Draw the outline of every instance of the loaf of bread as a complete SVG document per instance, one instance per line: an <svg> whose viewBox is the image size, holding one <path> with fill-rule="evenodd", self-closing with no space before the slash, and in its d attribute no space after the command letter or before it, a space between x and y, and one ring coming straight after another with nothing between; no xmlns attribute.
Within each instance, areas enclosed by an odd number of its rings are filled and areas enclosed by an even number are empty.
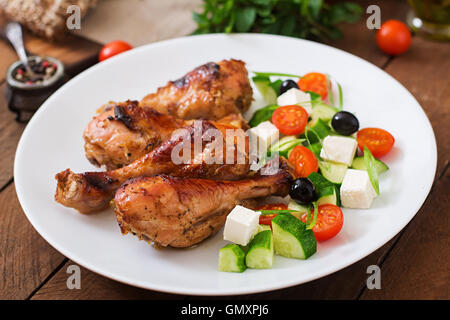
<svg viewBox="0 0 450 320"><path fill-rule="evenodd" d="M88 10L95 5L97 0L0 0L0 12L9 20L17 21L34 33L52 39L59 38L68 31L66 20L72 13L67 11L68 6L77 5L80 9L80 18L84 17Z"/></svg>

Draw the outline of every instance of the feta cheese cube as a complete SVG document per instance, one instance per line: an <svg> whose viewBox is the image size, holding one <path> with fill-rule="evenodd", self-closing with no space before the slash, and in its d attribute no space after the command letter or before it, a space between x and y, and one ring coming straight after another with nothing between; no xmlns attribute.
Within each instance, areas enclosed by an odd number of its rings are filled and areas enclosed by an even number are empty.
<svg viewBox="0 0 450 320"><path fill-rule="evenodd" d="M269 147L275 142L279 139L279 132L277 128L269 121L261 122L257 127L252 128L248 131L250 142L250 155L258 155L258 157L262 157L266 154Z"/></svg>
<svg viewBox="0 0 450 320"><path fill-rule="evenodd" d="M224 231L224 240L230 241L243 246L247 245L251 239L256 233L258 229L260 212L256 212L252 210L239 205L237 205L228 215L226 221Z"/></svg>
<svg viewBox="0 0 450 320"><path fill-rule="evenodd" d="M277 99L277 103L279 106L294 105L299 105L305 109L309 116L312 112L312 107L310 101L311 101L311 97L309 93L306 93L296 88L292 88L280 95Z"/></svg>
<svg viewBox="0 0 450 320"><path fill-rule="evenodd" d="M347 208L364 209L370 208L373 200L376 196L376 193L370 181L367 171L361 170L348 169L344 177L340 190L340 196L342 205Z"/></svg>
<svg viewBox="0 0 450 320"><path fill-rule="evenodd" d="M320 156L322 159L334 162L346 164L347 166L351 166L357 147L357 141L353 138L338 136L327 136L323 141L323 146L320 153Z"/></svg>

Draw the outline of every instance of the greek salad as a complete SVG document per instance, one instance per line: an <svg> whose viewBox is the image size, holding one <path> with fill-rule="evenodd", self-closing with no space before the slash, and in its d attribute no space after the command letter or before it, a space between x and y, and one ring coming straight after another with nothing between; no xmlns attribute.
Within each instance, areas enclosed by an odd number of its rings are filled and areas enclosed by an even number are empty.
<svg viewBox="0 0 450 320"><path fill-rule="evenodd" d="M296 177L290 188L288 203L268 204L253 210L237 205L228 216L224 230L224 240L231 242L219 250L219 271L230 272L242 272L248 268L262 269L271 268L275 255L298 259L307 259L317 251L317 241L326 241L336 236L342 228L344 220L341 208L369 209L374 199L380 194L379 183L379 176L390 168L380 158L392 149L395 139L388 131L378 128L360 128L359 120L351 112L343 111L343 94L341 86L328 75L316 72L312 72L301 76L289 74L255 72L252 80L268 105L255 111L249 123L251 127L250 132L268 146L266 157L270 158L275 155L286 158L295 170Z"/></svg>

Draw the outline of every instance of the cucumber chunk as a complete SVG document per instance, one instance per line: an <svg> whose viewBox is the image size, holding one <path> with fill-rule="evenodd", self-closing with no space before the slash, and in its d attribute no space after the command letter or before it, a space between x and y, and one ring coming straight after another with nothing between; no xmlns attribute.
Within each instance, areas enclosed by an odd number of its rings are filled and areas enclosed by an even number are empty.
<svg viewBox="0 0 450 320"><path fill-rule="evenodd" d="M360 157L355 157L352 163L351 167L358 170L363 170L367 171L364 160L364 157L362 156ZM375 167L378 173L379 174L380 174L389 170L389 168L385 163L378 159L375 159Z"/></svg>
<svg viewBox="0 0 450 320"><path fill-rule="evenodd" d="M334 188L333 186L333 193L329 195L320 197L318 198L317 203L318 206L325 204L331 204L338 205L338 197L335 186Z"/></svg>
<svg viewBox="0 0 450 320"><path fill-rule="evenodd" d="M264 231L268 230L271 231L271 229L269 225L259 224L257 231L258 233Z"/></svg>
<svg viewBox="0 0 450 320"><path fill-rule="evenodd" d="M246 270L245 259L245 253L243 249L239 245L233 244L229 244L219 250L219 266L218 264L219 271L226 272L242 272Z"/></svg>
<svg viewBox="0 0 450 320"><path fill-rule="evenodd" d="M319 167L322 174L326 179L333 183L340 184L341 184L343 180L348 167L344 164L333 163L325 161L319 161Z"/></svg>
<svg viewBox="0 0 450 320"><path fill-rule="evenodd" d="M252 78L252 79L257 89L261 94L264 100L269 104L276 104L277 102L277 93L274 88L270 85L271 83L270 79L267 77L256 76Z"/></svg>
<svg viewBox="0 0 450 320"><path fill-rule="evenodd" d="M306 135L310 144L312 144L319 143L321 139L323 139L330 134L331 128L327 123L320 118L311 121L308 125L311 129L307 131Z"/></svg>
<svg viewBox="0 0 450 320"><path fill-rule="evenodd" d="M288 152L296 146L302 144L303 140L304 139L299 139L295 136L286 136L281 139L275 143L270 147L269 154L270 155L271 153L278 152L280 156L282 156L286 158L288 157Z"/></svg>
<svg viewBox="0 0 450 320"><path fill-rule="evenodd" d="M313 183L315 187L318 200L317 201L318 205L325 204L330 203L328 204L333 204L338 205L338 198L335 185L320 174L313 171L307 178Z"/></svg>
<svg viewBox="0 0 450 320"><path fill-rule="evenodd" d="M313 231L309 229L306 229L306 224L292 215L290 214L279 214L272 221L273 236L275 253L284 257L300 259L306 259L315 253L317 248L317 243Z"/></svg>
<svg viewBox="0 0 450 320"><path fill-rule="evenodd" d="M310 207L311 206L308 206L302 205L295 201L296 200L291 199L288 204L288 209L291 210L295 210L296 212L290 213L297 217L297 214L294 214L297 212L300 213L300 216L309 211Z"/></svg>
<svg viewBox="0 0 450 320"><path fill-rule="evenodd" d="M313 121L318 120L316 119L321 119L326 122L330 121L333 117L339 110L320 101L314 101L312 107L312 112L311 117Z"/></svg>
<svg viewBox="0 0 450 320"><path fill-rule="evenodd" d="M272 231L268 230L260 232L253 238L251 242L245 259L247 267L257 269L264 269L271 268L273 263L274 249L273 244L273 240Z"/></svg>
<svg viewBox="0 0 450 320"><path fill-rule="evenodd" d="M311 205L302 205L296 202L295 200L291 199L288 204L288 209L291 210L297 210L294 212L290 212L292 213L290 214L299 219L301 219L303 215L309 211L310 211Z"/></svg>

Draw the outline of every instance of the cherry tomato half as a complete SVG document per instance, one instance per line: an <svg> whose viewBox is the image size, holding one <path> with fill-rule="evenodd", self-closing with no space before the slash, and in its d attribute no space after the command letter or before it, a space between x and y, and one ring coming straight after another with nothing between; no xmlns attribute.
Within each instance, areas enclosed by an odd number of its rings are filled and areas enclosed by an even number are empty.
<svg viewBox="0 0 450 320"><path fill-rule="evenodd" d="M103 61L111 57L128 50L132 49L133 47L125 41L117 40L118 41L113 41L105 45L104 45L99 54L99 61Z"/></svg>
<svg viewBox="0 0 450 320"><path fill-rule="evenodd" d="M328 96L328 91L327 78L325 74L314 72L305 75L298 80L298 85L300 90L304 91L311 91L316 93L320 95L324 99Z"/></svg>
<svg viewBox="0 0 450 320"><path fill-rule="evenodd" d="M396 20L389 20L384 23L378 31L376 36L376 40L377 44L381 50L388 54L393 55L398 55L403 53L409 49L411 42L411 33L409 29L406 24L400 21Z"/></svg>
<svg viewBox="0 0 450 320"><path fill-rule="evenodd" d="M289 105L287 106L283 106L278 108L273 112L272 119L273 124L277 127L280 132L286 135L295 135L304 133L305 129L308 119L308 114L304 108L300 106L296 105Z"/></svg>
<svg viewBox="0 0 450 320"><path fill-rule="evenodd" d="M278 203L274 204L267 204L259 207L255 209L255 211L264 210L287 210L288 208L289 207L285 204L281 203ZM273 218L278 215L275 213L273 214L265 214L260 216L259 221L260 224L269 225L271 226L271 222Z"/></svg>
<svg viewBox="0 0 450 320"><path fill-rule="evenodd" d="M377 128L365 128L357 131L357 140L359 148L363 151L365 146L370 150L374 157L380 157L388 153L392 148L394 144L395 140L391 134L385 130Z"/></svg>
<svg viewBox="0 0 450 320"><path fill-rule="evenodd" d="M307 177L313 172L318 172L318 161L316 157L312 151L307 148L303 146L297 146L292 149L289 155L288 161L294 166L297 178Z"/></svg>
<svg viewBox="0 0 450 320"><path fill-rule="evenodd" d="M312 229L317 240L320 241L324 241L329 239L335 236L339 233L342 228L343 224L343 215L342 211L338 206L331 204L326 204L318 206L318 213L316 222ZM307 221L307 214L304 214L301 218L302 221L306 223ZM312 215L314 212L314 207L311 211Z"/></svg>

